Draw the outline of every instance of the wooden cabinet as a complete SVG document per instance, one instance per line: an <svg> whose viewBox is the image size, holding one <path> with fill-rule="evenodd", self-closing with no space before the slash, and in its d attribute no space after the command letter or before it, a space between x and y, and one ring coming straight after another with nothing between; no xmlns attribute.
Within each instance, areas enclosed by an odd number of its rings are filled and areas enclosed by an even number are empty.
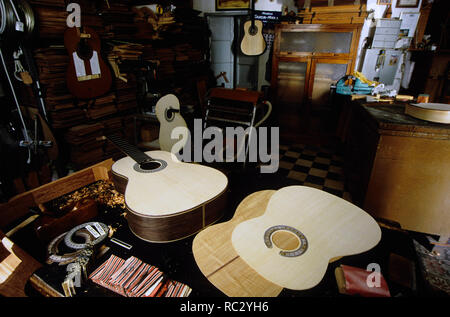
<svg viewBox="0 0 450 317"><path fill-rule="evenodd" d="M377 105L354 102L352 116L346 142L345 167L348 188L355 203L374 216L398 222L404 229L435 234L444 234L450 230L450 125L422 121L404 114L404 105Z"/></svg>
<svg viewBox="0 0 450 317"><path fill-rule="evenodd" d="M272 86L275 92L276 100L279 104L287 104L300 106L306 103L315 106L319 106L324 103L324 95L328 95L330 91L330 85L346 74L351 73L354 67L361 26L352 24L347 25L305 24L282 24L276 26L272 70Z"/></svg>

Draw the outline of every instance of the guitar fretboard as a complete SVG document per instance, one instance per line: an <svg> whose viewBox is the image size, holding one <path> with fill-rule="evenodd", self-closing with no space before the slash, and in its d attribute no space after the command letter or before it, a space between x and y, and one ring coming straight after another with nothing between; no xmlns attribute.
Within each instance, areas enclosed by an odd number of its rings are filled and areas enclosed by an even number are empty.
<svg viewBox="0 0 450 317"><path fill-rule="evenodd" d="M129 156L135 161L139 164L141 164L149 160L152 160L152 158L146 154L141 151L140 149L126 141L116 134L112 135L107 136L107 140L108 139L117 147L124 153Z"/></svg>

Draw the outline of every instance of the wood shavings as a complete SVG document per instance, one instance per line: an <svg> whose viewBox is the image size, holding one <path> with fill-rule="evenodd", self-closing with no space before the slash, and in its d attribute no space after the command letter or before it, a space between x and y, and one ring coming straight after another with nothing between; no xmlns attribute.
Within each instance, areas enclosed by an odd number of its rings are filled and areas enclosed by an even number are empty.
<svg viewBox="0 0 450 317"><path fill-rule="evenodd" d="M115 188L113 182L108 180L101 180L92 184L79 189L69 194L63 196L55 200L54 204L56 205L59 210L63 210L71 205L76 202L85 198L90 198L94 199L97 203L108 207L126 209L126 207L123 195L118 192Z"/></svg>

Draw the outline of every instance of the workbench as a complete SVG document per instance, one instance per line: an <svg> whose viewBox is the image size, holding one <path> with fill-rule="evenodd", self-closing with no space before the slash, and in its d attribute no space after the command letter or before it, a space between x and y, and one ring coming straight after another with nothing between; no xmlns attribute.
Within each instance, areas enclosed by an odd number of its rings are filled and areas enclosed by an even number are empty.
<svg viewBox="0 0 450 317"><path fill-rule="evenodd" d="M405 105L400 103L394 104L370 103L355 99L346 114L350 117L345 136L345 171L348 186L354 202L373 215L398 222L404 229L433 234L444 234L450 230L450 125L424 121L405 114L404 111Z"/></svg>

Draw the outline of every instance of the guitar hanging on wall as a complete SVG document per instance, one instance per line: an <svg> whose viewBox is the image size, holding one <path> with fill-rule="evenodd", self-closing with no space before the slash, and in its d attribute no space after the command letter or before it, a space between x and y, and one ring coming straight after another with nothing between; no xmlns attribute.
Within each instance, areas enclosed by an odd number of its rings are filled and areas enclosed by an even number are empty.
<svg viewBox="0 0 450 317"><path fill-rule="evenodd" d="M261 20L255 20L254 13L254 0L251 0L251 19L244 23L244 36L241 42L241 49L244 54L252 56L261 55L265 51L266 47L266 43L262 34L263 24Z"/></svg>
<svg viewBox="0 0 450 317"><path fill-rule="evenodd" d="M112 78L110 70L102 58L100 53L101 43L99 36L94 30L88 27L77 28L73 27L66 30L64 36L64 43L69 55L69 64L66 77L68 89L75 97L82 99L92 99L105 94L109 91L112 83Z"/></svg>

